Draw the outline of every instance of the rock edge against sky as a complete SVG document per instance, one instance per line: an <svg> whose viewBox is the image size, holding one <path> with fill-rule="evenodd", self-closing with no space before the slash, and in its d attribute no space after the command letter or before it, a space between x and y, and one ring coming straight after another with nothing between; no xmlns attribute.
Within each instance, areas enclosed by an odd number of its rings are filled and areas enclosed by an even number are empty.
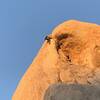
<svg viewBox="0 0 100 100"><path fill-rule="evenodd" d="M65 22L57 26L52 32L46 39L38 53L34 60L24 75L19 83L15 92L12 98L12 100L43 100L44 94L47 88L52 84L57 83L76 84L89 85L98 86L100 83L100 26L95 24L82 22L74 20L68 20L70 21L65 21Z"/></svg>

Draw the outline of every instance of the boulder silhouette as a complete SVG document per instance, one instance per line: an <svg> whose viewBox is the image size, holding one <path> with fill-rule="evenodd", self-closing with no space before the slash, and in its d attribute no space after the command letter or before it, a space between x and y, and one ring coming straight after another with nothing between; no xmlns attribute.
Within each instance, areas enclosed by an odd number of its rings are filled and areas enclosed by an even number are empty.
<svg viewBox="0 0 100 100"><path fill-rule="evenodd" d="M87 85L73 84L68 85L66 84L60 83L58 84L54 84L50 86L49 87L46 91L45 93L44 100L100 100L100 88L96 87L97 86Z"/></svg>
<svg viewBox="0 0 100 100"><path fill-rule="evenodd" d="M17 87L12 97L12 100L43 100L44 94L46 89L52 84L57 83L76 84L81 84L94 85L98 86L100 83L100 26L95 24L82 22L74 20L68 20L70 21L65 21L65 22L57 26L52 32L52 33L45 38L45 41L42 46L37 55L22 78Z"/></svg>

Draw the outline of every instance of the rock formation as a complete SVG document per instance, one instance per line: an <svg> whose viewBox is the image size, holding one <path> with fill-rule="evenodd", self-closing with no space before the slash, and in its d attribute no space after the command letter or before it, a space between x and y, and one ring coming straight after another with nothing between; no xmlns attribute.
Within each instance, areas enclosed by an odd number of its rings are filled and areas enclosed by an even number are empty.
<svg viewBox="0 0 100 100"><path fill-rule="evenodd" d="M46 39L42 47L27 71L26 72L20 82L12 98L12 100L43 100L44 94L46 89L52 84L57 83L76 84L96 85L99 85L100 83L100 26L95 24L87 23L74 20L69 20L57 26L48 37L44 38Z"/></svg>
<svg viewBox="0 0 100 100"><path fill-rule="evenodd" d="M46 93L44 97L44 100L100 100L100 88L99 88L96 86L86 85L74 84L66 85L68 84L59 83L58 84L54 84L49 87L46 91Z"/></svg>

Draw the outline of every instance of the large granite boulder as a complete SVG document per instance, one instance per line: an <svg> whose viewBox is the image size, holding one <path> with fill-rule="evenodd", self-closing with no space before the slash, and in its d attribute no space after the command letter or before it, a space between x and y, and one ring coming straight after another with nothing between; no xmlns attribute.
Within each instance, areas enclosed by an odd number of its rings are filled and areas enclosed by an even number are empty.
<svg viewBox="0 0 100 100"><path fill-rule="evenodd" d="M52 84L60 82L62 83L73 84L79 84L94 85L98 86L100 83L100 26L95 24L87 23L74 20L69 20L71 21L67 21L59 25L54 29L50 35L46 37L42 47L32 63L28 69L19 83L16 90L13 95L12 100L43 100L43 97L46 89Z"/></svg>
<svg viewBox="0 0 100 100"><path fill-rule="evenodd" d="M45 93L44 100L100 100L100 87L98 88L97 86L87 85L72 84L69 85L60 83L61 84L56 84L52 85L47 89Z"/></svg>

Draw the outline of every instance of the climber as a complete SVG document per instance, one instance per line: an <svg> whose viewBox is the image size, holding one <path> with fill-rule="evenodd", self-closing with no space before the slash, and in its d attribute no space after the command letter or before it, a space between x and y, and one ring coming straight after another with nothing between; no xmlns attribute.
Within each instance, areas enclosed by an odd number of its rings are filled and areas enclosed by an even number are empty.
<svg viewBox="0 0 100 100"><path fill-rule="evenodd" d="M49 36L47 36L43 39L48 41L46 42L50 44L52 38Z"/></svg>

